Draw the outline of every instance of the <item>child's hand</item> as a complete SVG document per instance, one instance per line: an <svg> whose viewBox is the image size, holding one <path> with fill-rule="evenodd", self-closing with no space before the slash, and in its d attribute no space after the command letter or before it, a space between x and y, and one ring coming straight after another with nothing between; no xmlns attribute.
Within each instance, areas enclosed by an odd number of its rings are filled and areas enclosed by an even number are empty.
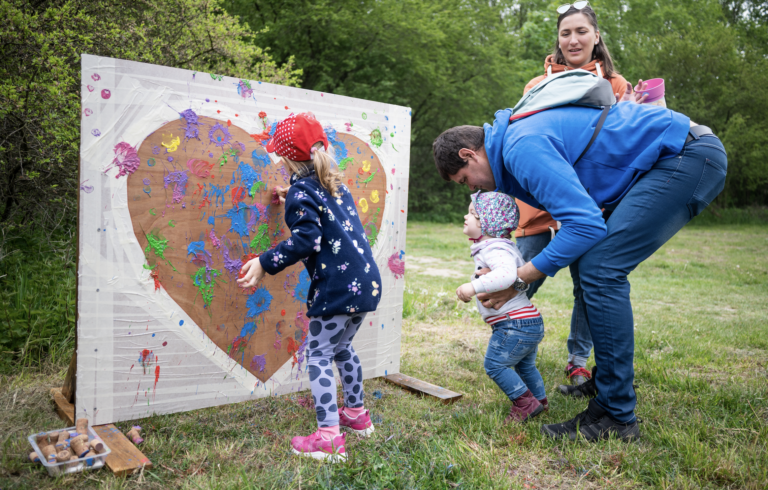
<svg viewBox="0 0 768 490"><path fill-rule="evenodd" d="M474 288L471 283L465 283L457 288L456 293L460 300L466 303L470 301L472 297L476 294Z"/></svg>
<svg viewBox="0 0 768 490"><path fill-rule="evenodd" d="M277 186L274 188L281 203L285 203L286 197L288 192L290 188L290 186L284 188L280 186Z"/></svg>
<svg viewBox="0 0 768 490"><path fill-rule="evenodd" d="M250 260L243 265L241 269L241 274L244 274L243 277L237 280L238 285L243 288L254 287L263 279L265 272L261 265L258 257Z"/></svg>

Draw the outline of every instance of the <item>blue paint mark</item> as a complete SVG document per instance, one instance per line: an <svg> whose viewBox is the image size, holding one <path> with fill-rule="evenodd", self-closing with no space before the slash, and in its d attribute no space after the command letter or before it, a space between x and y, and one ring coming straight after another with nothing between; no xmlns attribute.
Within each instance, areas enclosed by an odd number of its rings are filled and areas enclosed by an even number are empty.
<svg viewBox="0 0 768 490"><path fill-rule="evenodd" d="M183 319L179 321L179 326L183 326L184 322L184 321Z"/></svg>
<svg viewBox="0 0 768 490"><path fill-rule="evenodd" d="M271 165L271 161L269 157L263 149L257 148L252 152L251 156L254 167L258 168L259 167L267 167Z"/></svg>
<svg viewBox="0 0 768 490"><path fill-rule="evenodd" d="M308 298L308 294L311 282L308 274L305 268L300 274L299 273L298 282L294 289L295 299L301 302L306 302Z"/></svg>
<svg viewBox="0 0 768 490"><path fill-rule="evenodd" d="M261 286L248 298L246 305L248 308L247 317L253 318L269 310L273 298L267 289Z"/></svg>
<svg viewBox="0 0 768 490"><path fill-rule="evenodd" d="M245 214L249 208L246 206L241 206L240 209L234 207L229 210L224 217L230 220L231 224L228 231L234 231L240 235L240 237L247 236L249 235L248 228L245 217Z"/></svg>
<svg viewBox="0 0 768 490"><path fill-rule="evenodd" d="M250 190L254 183L262 180L260 172L258 172L252 167L245 162L241 162L237 169L238 178L242 186L249 190Z"/></svg>
<svg viewBox="0 0 768 490"><path fill-rule="evenodd" d="M255 322L246 322L240 332L240 337L247 338L252 335L254 334L257 329L257 326Z"/></svg>
<svg viewBox="0 0 768 490"><path fill-rule="evenodd" d="M187 255L194 254L198 254L198 253L210 255L211 254L204 249L205 243L202 241L194 241L189 244L187 248Z"/></svg>
<svg viewBox="0 0 768 490"><path fill-rule="evenodd" d="M348 151L344 143L337 139L337 133L335 129L329 127L324 129L329 142L335 149L335 156L337 160L341 160L348 157Z"/></svg>
<svg viewBox="0 0 768 490"><path fill-rule="evenodd" d="M219 200L223 208L225 201L226 195L229 191L230 187L226 185L226 188L223 188L223 184L220 186L210 183L210 190L208 193L209 198L212 198L215 206L218 206Z"/></svg>

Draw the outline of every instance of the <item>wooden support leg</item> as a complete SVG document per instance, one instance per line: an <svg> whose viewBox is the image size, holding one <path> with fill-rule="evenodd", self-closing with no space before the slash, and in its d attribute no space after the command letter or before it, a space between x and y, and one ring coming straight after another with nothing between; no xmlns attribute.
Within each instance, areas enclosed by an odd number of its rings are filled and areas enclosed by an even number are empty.
<svg viewBox="0 0 768 490"><path fill-rule="evenodd" d="M462 394L422 381L412 377L398 373L385 376L385 381L399 386L412 392L437 398L444 404L451 404L462 398Z"/></svg>
<svg viewBox="0 0 768 490"><path fill-rule="evenodd" d="M61 389L61 394L69 403L74 405L76 389L76 377L77 355L77 351L75 348L65 379L63 387Z"/></svg>

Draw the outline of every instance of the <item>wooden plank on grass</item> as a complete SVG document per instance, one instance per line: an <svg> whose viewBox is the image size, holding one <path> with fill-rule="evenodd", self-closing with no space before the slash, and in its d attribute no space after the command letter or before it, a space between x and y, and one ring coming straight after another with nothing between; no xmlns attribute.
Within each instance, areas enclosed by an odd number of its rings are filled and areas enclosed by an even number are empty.
<svg viewBox="0 0 768 490"><path fill-rule="evenodd" d="M402 387L413 392L430 396L437 398L444 404L450 404L462 398L463 395L409 376L398 373L390 375L384 377L385 381Z"/></svg>
<svg viewBox="0 0 768 490"><path fill-rule="evenodd" d="M52 388L50 391L58 416L63 420L67 422L69 426L75 426L74 417L74 413L75 409L74 405L67 400L62 393L62 388Z"/></svg>
<svg viewBox="0 0 768 490"><path fill-rule="evenodd" d="M148 458L113 424L105 424L107 425L94 426L93 429L96 432L111 451L111 453L106 459L106 464L116 476L122 476L129 475L143 467L147 469L152 468L152 464Z"/></svg>

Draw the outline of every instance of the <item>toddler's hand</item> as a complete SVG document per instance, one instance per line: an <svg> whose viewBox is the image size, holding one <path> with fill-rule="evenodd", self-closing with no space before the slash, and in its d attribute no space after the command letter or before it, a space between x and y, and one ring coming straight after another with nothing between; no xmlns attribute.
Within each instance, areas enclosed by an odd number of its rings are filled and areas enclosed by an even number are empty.
<svg viewBox="0 0 768 490"><path fill-rule="evenodd" d="M250 260L243 265L241 269L241 273L243 277L237 280L238 285L243 288L254 287L263 279L265 272L261 265L258 257Z"/></svg>
<svg viewBox="0 0 768 490"><path fill-rule="evenodd" d="M475 294L475 290L471 283L465 283L457 288L456 293L460 300L466 303L470 301Z"/></svg>

